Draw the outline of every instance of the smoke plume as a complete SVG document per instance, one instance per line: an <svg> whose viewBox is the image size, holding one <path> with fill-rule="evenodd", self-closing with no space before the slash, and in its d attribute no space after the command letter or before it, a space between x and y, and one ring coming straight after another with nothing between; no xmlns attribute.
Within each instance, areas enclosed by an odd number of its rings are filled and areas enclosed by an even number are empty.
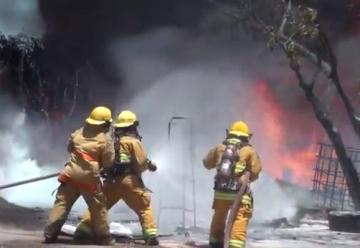
<svg viewBox="0 0 360 248"><path fill-rule="evenodd" d="M271 96L262 93L253 86L263 87L261 81L265 80L265 84L275 96L277 88L281 90L281 80L286 70L275 56L269 55L263 47L249 39L244 34L239 34L239 39L232 40L227 29L215 34L209 32L210 28L204 22L204 30L196 35L178 28L162 28L129 38L114 42L109 51L109 56L113 55L114 64L123 65L122 70L128 89L132 92L138 92L130 102L119 105L118 111L129 108L138 114L140 121L140 130L149 154L160 166L159 175L146 174L146 180L155 192L154 201L159 214L160 207L173 206L184 207L183 190L186 195L185 207L192 209L191 172L191 154L190 149L192 141L195 148L193 162L195 169L196 205L199 211L198 222L207 227L211 213L212 192L214 171L207 171L202 165L201 161L209 149L222 142L225 137L225 131L233 120L242 119L248 122L254 134L253 143L263 161L264 173L281 177L288 165L292 170L294 182L309 185L311 178L312 160L308 161L301 156L296 159L286 159L296 152L312 146L314 141L311 132L296 136L298 140L290 138L302 129L289 131L291 127L286 122L288 109L282 107L274 111L285 111L284 115L266 117L271 109ZM266 216L255 215L259 222L283 216L288 217L294 213L295 205L291 200L284 203L278 186L271 180L259 180L257 188L274 188L272 197L282 203ZM308 116L303 122L303 128L312 127L316 123L309 110L301 105L302 99L300 90L296 88L288 92L277 100L279 106L290 105L292 110L296 109L298 116ZM168 122L172 116L190 117L193 125L193 136L190 136L189 121L177 121L172 129L170 142L168 138ZM161 213L163 219L181 224L181 209L176 214L164 208ZM269 192L259 190L259 195L255 190L255 199L265 197ZM267 205L262 201L258 201L265 205L256 205L257 212L265 211ZM307 162L300 171L292 162L300 163ZM187 213L187 225L192 224L192 215ZM276 81L274 88L266 80ZM278 125L277 130L268 130L273 125ZM291 147L286 147L288 140L292 140ZM182 179L185 172L186 180Z"/></svg>
<svg viewBox="0 0 360 248"><path fill-rule="evenodd" d="M207 171L200 162L209 149L223 141L226 129L232 121L240 119L247 121L254 135L251 141L263 161L263 174L284 179L310 188L316 142L323 139L324 135L302 93L282 56L275 52L270 54L264 44L253 40L241 31L234 31L231 21L222 15L202 12L203 4L191 5L190 1L177 1L176 9L165 1L158 1L159 9L150 9L139 1L112 1L113 5L102 1L39 1L41 14L45 24L46 32L44 37L48 70L54 79L59 75L70 75L79 68L82 88L81 107L105 104L112 106L114 114L124 109L130 109L137 113L140 121L140 131L144 138L144 143L149 155L159 166L159 171L154 174L146 173L145 181L154 192L153 203L158 216L161 212L160 228L169 229L182 222L181 210L165 210L170 206L192 209L191 164L195 167L195 201L198 213L198 225L208 227L211 216L212 190L214 171ZM72 129L81 125L90 108L81 108L71 124L54 132L41 126L34 129L21 121L24 114L21 109L8 110L19 123L13 127L1 122L1 132L5 138L0 144L1 155L5 154L5 165L2 169L3 180L11 181L44 174L48 171L59 170L66 160L65 141ZM255 209L254 219L260 222L293 215L295 210L295 200L284 196L273 180L263 175L255 184ZM33 195L30 199L22 198L24 194L30 195L40 189L23 186L21 195L17 189L7 191L5 196L15 202L29 205L41 202L49 207L52 202L49 192ZM168 137L168 122L172 116L182 116L192 118L192 136L189 121L177 121L172 128L170 141ZM29 157L30 144L34 139L41 148L36 158ZM339 48L339 52L358 46L357 42ZM36 159L49 155L47 163L38 165ZM192 225L192 214L187 212L185 225ZM56 181L49 181L47 186L42 188L51 189L56 187ZM269 201L282 203L273 205L271 212L268 207ZM122 211L121 205L115 207L112 214ZM51 144L60 140L60 144L53 150ZM192 145L196 148L192 157L190 149Z"/></svg>

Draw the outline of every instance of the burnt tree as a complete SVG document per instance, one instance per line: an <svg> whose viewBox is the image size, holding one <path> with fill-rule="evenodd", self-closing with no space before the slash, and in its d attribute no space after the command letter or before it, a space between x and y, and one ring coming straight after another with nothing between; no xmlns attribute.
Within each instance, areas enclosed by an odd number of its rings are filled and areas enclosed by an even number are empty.
<svg viewBox="0 0 360 248"><path fill-rule="evenodd" d="M338 158L345 176L350 195L352 198L356 209L360 209L360 182L358 174L354 165L346 151L345 145L341 136L333 122L322 99L322 95L314 90L316 84L320 75L326 78L328 88L335 88L336 92L339 96L344 105L349 119L356 134L360 137L360 116L351 102L343 87L338 73L336 56L327 36L325 32L322 30L318 20L319 16L317 10L305 4L305 1L279 0L267 0L266 2L259 0L208 0L225 14L234 19L239 23L247 30L251 30L255 35L265 39L270 50L280 48L289 60L289 68L294 71L300 87L311 105L316 117L326 132L335 149ZM310 69L304 70L302 64L310 65Z"/></svg>
<svg viewBox="0 0 360 248"><path fill-rule="evenodd" d="M45 49L42 40L24 35L10 36L6 36L0 33L0 77L1 82L0 87L1 90L11 95L17 105L22 107L29 113L28 117L36 119L45 120L49 123L53 120L71 116L74 111L77 99L79 83L78 82L78 70L74 74L75 80L68 81L60 80L51 80L44 69L43 55L45 54Z"/></svg>

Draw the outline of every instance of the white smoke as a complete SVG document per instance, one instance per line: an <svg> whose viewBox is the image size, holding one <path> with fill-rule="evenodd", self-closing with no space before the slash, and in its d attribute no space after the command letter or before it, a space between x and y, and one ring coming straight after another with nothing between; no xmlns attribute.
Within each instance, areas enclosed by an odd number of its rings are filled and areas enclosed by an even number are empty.
<svg viewBox="0 0 360 248"><path fill-rule="evenodd" d="M16 108L8 98L2 96L1 101L2 108L0 112L4 118L0 122L0 153L2 160L0 168L0 177L1 185L4 185L30 179L55 173L61 171L61 164L46 164L48 165L39 164L37 160L31 157L30 152L31 144L35 143L29 139L33 138L35 133L41 133L43 138L38 140L40 143L36 145L51 144L48 141L49 131L45 126L29 127L25 122L25 113L20 109ZM56 177L50 179L22 185L1 190L0 195L10 202L23 206L30 207L39 207L48 208L52 206L54 199L53 191L56 190L59 185ZM81 210L85 209L84 201L79 200L74 209ZM63 164L66 161L67 157L62 158ZM53 158L54 161L62 160L58 158ZM52 147L49 145L48 149L50 153Z"/></svg>
<svg viewBox="0 0 360 248"><path fill-rule="evenodd" d="M7 129L0 131L1 138L0 143L0 149L3 161L0 172L0 180L2 185L45 175L54 172L54 169L44 166L40 168L36 161L29 156L29 150L26 133L26 128L24 123L25 117L24 112L12 110L13 119L8 119L12 125ZM50 205L48 201L52 191L57 187L56 180L51 179L38 183L29 184L12 188L5 189L1 192L1 196L5 197L9 201L22 205L33 206L41 206L41 207Z"/></svg>
<svg viewBox="0 0 360 248"><path fill-rule="evenodd" d="M212 216L213 181L214 171L207 171L202 165L201 160L208 150L223 141L225 130L232 121L243 118L252 126L259 126L258 117L262 114L260 109L247 109L248 102L258 102L257 96L249 93L253 83L269 75L280 74L280 63L278 57L269 55L264 47L258 45L243 35L234 40L230 39L228 29L214 34L189 32L173 28L163 28L140 35L114 42L109 51L127 83L125 90L119 91L119 99L126 92L137 94L125 105L119 106L115 113L125 108L129 108L138 114L140 121L140 131L144 138L144 143L150 156L159 166L159 171L153 174L146 173L145 181L153 191L153 204L158 217L160 213L160 207L184 207L191 210L193 201L191 185L190 148L192 141L195 148L194 155L196 199L198 225L207 228ZM29 149L25 133L17 130L26 129L22 122L14 129L5 129L1 131L5 138L1 142L1 152L7 155L6 163L1 170L5 183L37 176L60 169L58 164L47 167L40 166L29 157ZM294 212L294 200L290 199L286 201L282 193L272 180L264 178L259 180L255 189L255 211L254 219L260 222L282 217L290 217ZM52 200L49 193L58 186L56 180L50 180L4 191L7 199L19 204L51 206ZM269 169L265 157L272 152L271 142L262 138L262 129L253 129L254 137L252 142L262 158L265 171ZM160 229L173 229L182 222L182 211L177 209L169 210L162 209ZM172 116L184 116L192 118L194 135L190 137L189 122L180 120L172 128L170 142L168 138L168 122ZM192 225L192 215L188 212L185 217L187 226ZM269 199L282 204L273 204L271 212L268 203ZM285 97L292 100L290 94ZM184 181L181 175L186 175ZM117 207L111 212L117 212Z"/></svg>
<svg viewBox="0 0 360 248"><path fill-rule="evenodd" d="M281 218L285 218L290 219L296 215L297 211L297 196L291 196L288 194L276 183L274 178L272 178L265 173L263 173L258 182L255 183L253 188L254 192L254 222L260 223L269 222L275 219Z"/></svg>
<svg viewBox="0 0 360 248"><path fill-rule="evenodd" d="M208 227L212 215L213 181L214 171L207 171L202 165L202 159L206 152L224 139L225 130L232 121L242 118L251 124L258 122L257 117L262 114L259 109L247 109L248 103L257 101L255 94L249 94L252 83L275 71L279 71L276 60L268 55L264 55L262 49L248 39L234 40L223 34L211 35L195 34L172 28L164 28L117 42L110 49L111 55L116 55L113 62L120 65L127 83L126 89L132 92L140 92L127 104L123 105L122 109L129 108L138 114L140 121L140 131L144 138L144 142L150 156L159 163L160 169L158 173L146 175L146 181L154 191L153 204L159 215L161 206L184 207L183 196L185 188L185 208L192 210L192 202L190 155L189 147L194 141L195 152L194 162L195 168L196 202L199 226ZM255 219L260 222L282 217L291 217L295 212L294 200L287 199L272 179L261 179L255 190L255 198L271 199L275 203L269 212L269 202L257 200ZM163 228L170 228L182 224L182 211L178 209L163 209L159 226ZM255 135L253 142L263 160L264 171L268 170L265 155L271 152L272 147L270 141L263 140L261 134L265 130L252 130ZM172 139L168 141L168 122L172 116L184 116L192 118L194 135L190 138L189 123L185 121L178 121L172 130ZM186 225L192 225L192 214L186 213ZM182 176L185 169L186 173L185 187ZM257 70L263 71L265 75L256 75ZM258 63L260 57L262 57L262 63Z"/></svg>
<svg viewBox="0 0 360 248"><path fill-rule="evenodd" d="M30 127L25 124L25 114L23 110L16 108L12 101L7 96L0 95L1 108L0 112L4 118L0 122L0 152L2 160L0 167L0 180L2 185L45 175L57 171L49 165L39 165L36 159L31 157L30 150L32 145L43 146L45 142L36 143L31 141L32 133L41 133L42 137L39 141L45 141L48 135L44 127ZM0 32L6 35L16 35L20 33L28 35L40 37L43 32L43 23L39 11L38 0L32 0L26 1L20 0L2 0L0 3ZM31 206L49 207L52 204L51 193L57 187L57 183L56 179L49 179L49 180L2 190L0 196L4 197L11 202L22 205Z"/></svg>
<svg viewBox="0 0 360 248"><path fill-rule="evenodd" d="M20 33L24 33L28 35L35 36L41 36L43 32L43 25L42 20L39 14L38 5L38 0L0 0L0 32L1 32L7 35L16 35Z"/></svg>

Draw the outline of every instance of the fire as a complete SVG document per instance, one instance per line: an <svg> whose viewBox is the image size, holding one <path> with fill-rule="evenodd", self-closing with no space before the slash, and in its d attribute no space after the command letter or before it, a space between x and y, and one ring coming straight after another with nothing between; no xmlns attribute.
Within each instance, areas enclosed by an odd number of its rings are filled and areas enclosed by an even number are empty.
<svg viewBox="0 0 360 248"><path fill-rule="evenodd" d="M309 186L312 178L313 173L312 168L316 158L316 144L319 139L316 127L316 122L311 109L304 109L304 105L307 106L305 101L300 97L296 100L301 103L291 108L285 106L279 99L266 81L261 81L255 86L254 90L258 100L255 107L260 110L260 115L257 117L257 121L253 125L261 137L259 137L263 142L261 150L264 169L274 177L288 180L298 184Z"/></svg>

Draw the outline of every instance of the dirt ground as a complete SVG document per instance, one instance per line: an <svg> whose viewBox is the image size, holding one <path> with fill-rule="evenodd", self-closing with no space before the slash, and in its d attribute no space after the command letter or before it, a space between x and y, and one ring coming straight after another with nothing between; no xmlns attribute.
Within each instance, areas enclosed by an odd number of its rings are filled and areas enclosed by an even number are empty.
<svg viewBox="0 0 360 248"><path fill-rule="evenodd" d="M331 235L324 233L319 233L319 235L307 235L306 232L297 233L297 231L291 231L291 234L287 233L282 230L283 233L279 234L272 233L264 236L264 232L259 238L252 234L248 242L247 248L360 248L360 234L345 235L340 233L335 233ZM104 246L97 246L90 243L76 243L70 238L65 236L61 236L58 243L54 244L44 244L43 241L42 230L25 230L17 228L5 226L0 226L0 248L13 248L18 247L31 248L42 247L55 248L66 247L70 248L91 247L95 248ZM187 239L174 236L172 237L161 238L159 248L207 248L206 239L202 238L191 237ZM146 247L140 240L135 243L116 243L113 247L123 247L142 248Z"/></svg>
<svg viewBox="0 0 360 248"><path fill-rule="evenodd" d="M318 233L320 234L309 237L306 235L307 231L299 233L296 233L300 230L291 231L292 235L283 230L281 236L275 237L270 234L266 237L260 238L250 238L247 248L360 248L360 234L351 234L335 233L328 235L322 231ZM24 230L2 226L0 226L0 248L11 248L20 247L29 248L42 247L55 248L66 247L70 248L89 247L104 247L102 246L97 246L90 243L76 243L69 238L61 236L58 243L54 244L43 244L42 230ZM168 237L160 239L161 245L157 248L207 248L206 241L203 239L198 239L194 237L191 237L186 240L178 237ZM117 243L113 247L119 247L124 248L126 247L139 248L147 247L139 241L136 243Z"/></svg>
<svg viewBox="0 0 360 248"><path fill-rule="evenodd" d="M58 243L54 244L42 244L43 238L42 230L44 227L47 219L48 211L39 209L26 208L12 204L0 197L0 248L27 247L25 248L46 247L58 248L61 247L70 247L68 248L77 247L104 247L102 246L97 246L90 243L84 244L75 243L71 238L65 236L61 236ZM158 247L166 248L177 247L182 248L195 247L193 246L181 245L182 242L173 241L169 239L162 239L161 241L162 245ZM145 247L145 245L139 242L137 243L117 243L114 247Z"/></svg>
<svg viewBox="0 0 360 248"><path fill-rule="evenodd" d="M91 247L95 248L98 247L104 247L102 246L93 245L90 243L75 243L71 238L63 236L60 237L58 243L54 244L46 244L42 243L43 240L42 235L42 231L38 230L24 230L13 228L9 228L2 226L0 228L0 248L9 248L22 247L26 248L49 247L53 248L68 247L68 248ZM167 239L161 239L161 244L158 248L179 248L202 247L207 247L205 246L200 246L186 245L181 242L174 241ZM117 243L113 247L118 247L125 248L129 247L138 248L142 248L147 247L140 241L136 243Z"/></svg>
<svg viewBox="0 0 360 248"><path fill-rule="evenodd" d="M249 230L249 238L247 248L360 248L360 233L356 234L336 232L330 231L324 221L312 221L303 223L300 227L278 228L260 227ZM46 247L50 247L54 248L67 247L71 248L78 247L104 247L94 245L90 243L83 244L75 243L70 237L61 236L58 243L54 244L43 244L42 230L45 225L47 217L47 211L39 209L32 209L20 207L7 202L0 197L0 248L27 247L25 248ZM205 232L192 234L187 239L183 236L168 236L160 239L161 244L158 248L207 248L207 231ZM140 242L134 243L117 243L112 247L126 247L141 248L146 246Z"/></svg>

